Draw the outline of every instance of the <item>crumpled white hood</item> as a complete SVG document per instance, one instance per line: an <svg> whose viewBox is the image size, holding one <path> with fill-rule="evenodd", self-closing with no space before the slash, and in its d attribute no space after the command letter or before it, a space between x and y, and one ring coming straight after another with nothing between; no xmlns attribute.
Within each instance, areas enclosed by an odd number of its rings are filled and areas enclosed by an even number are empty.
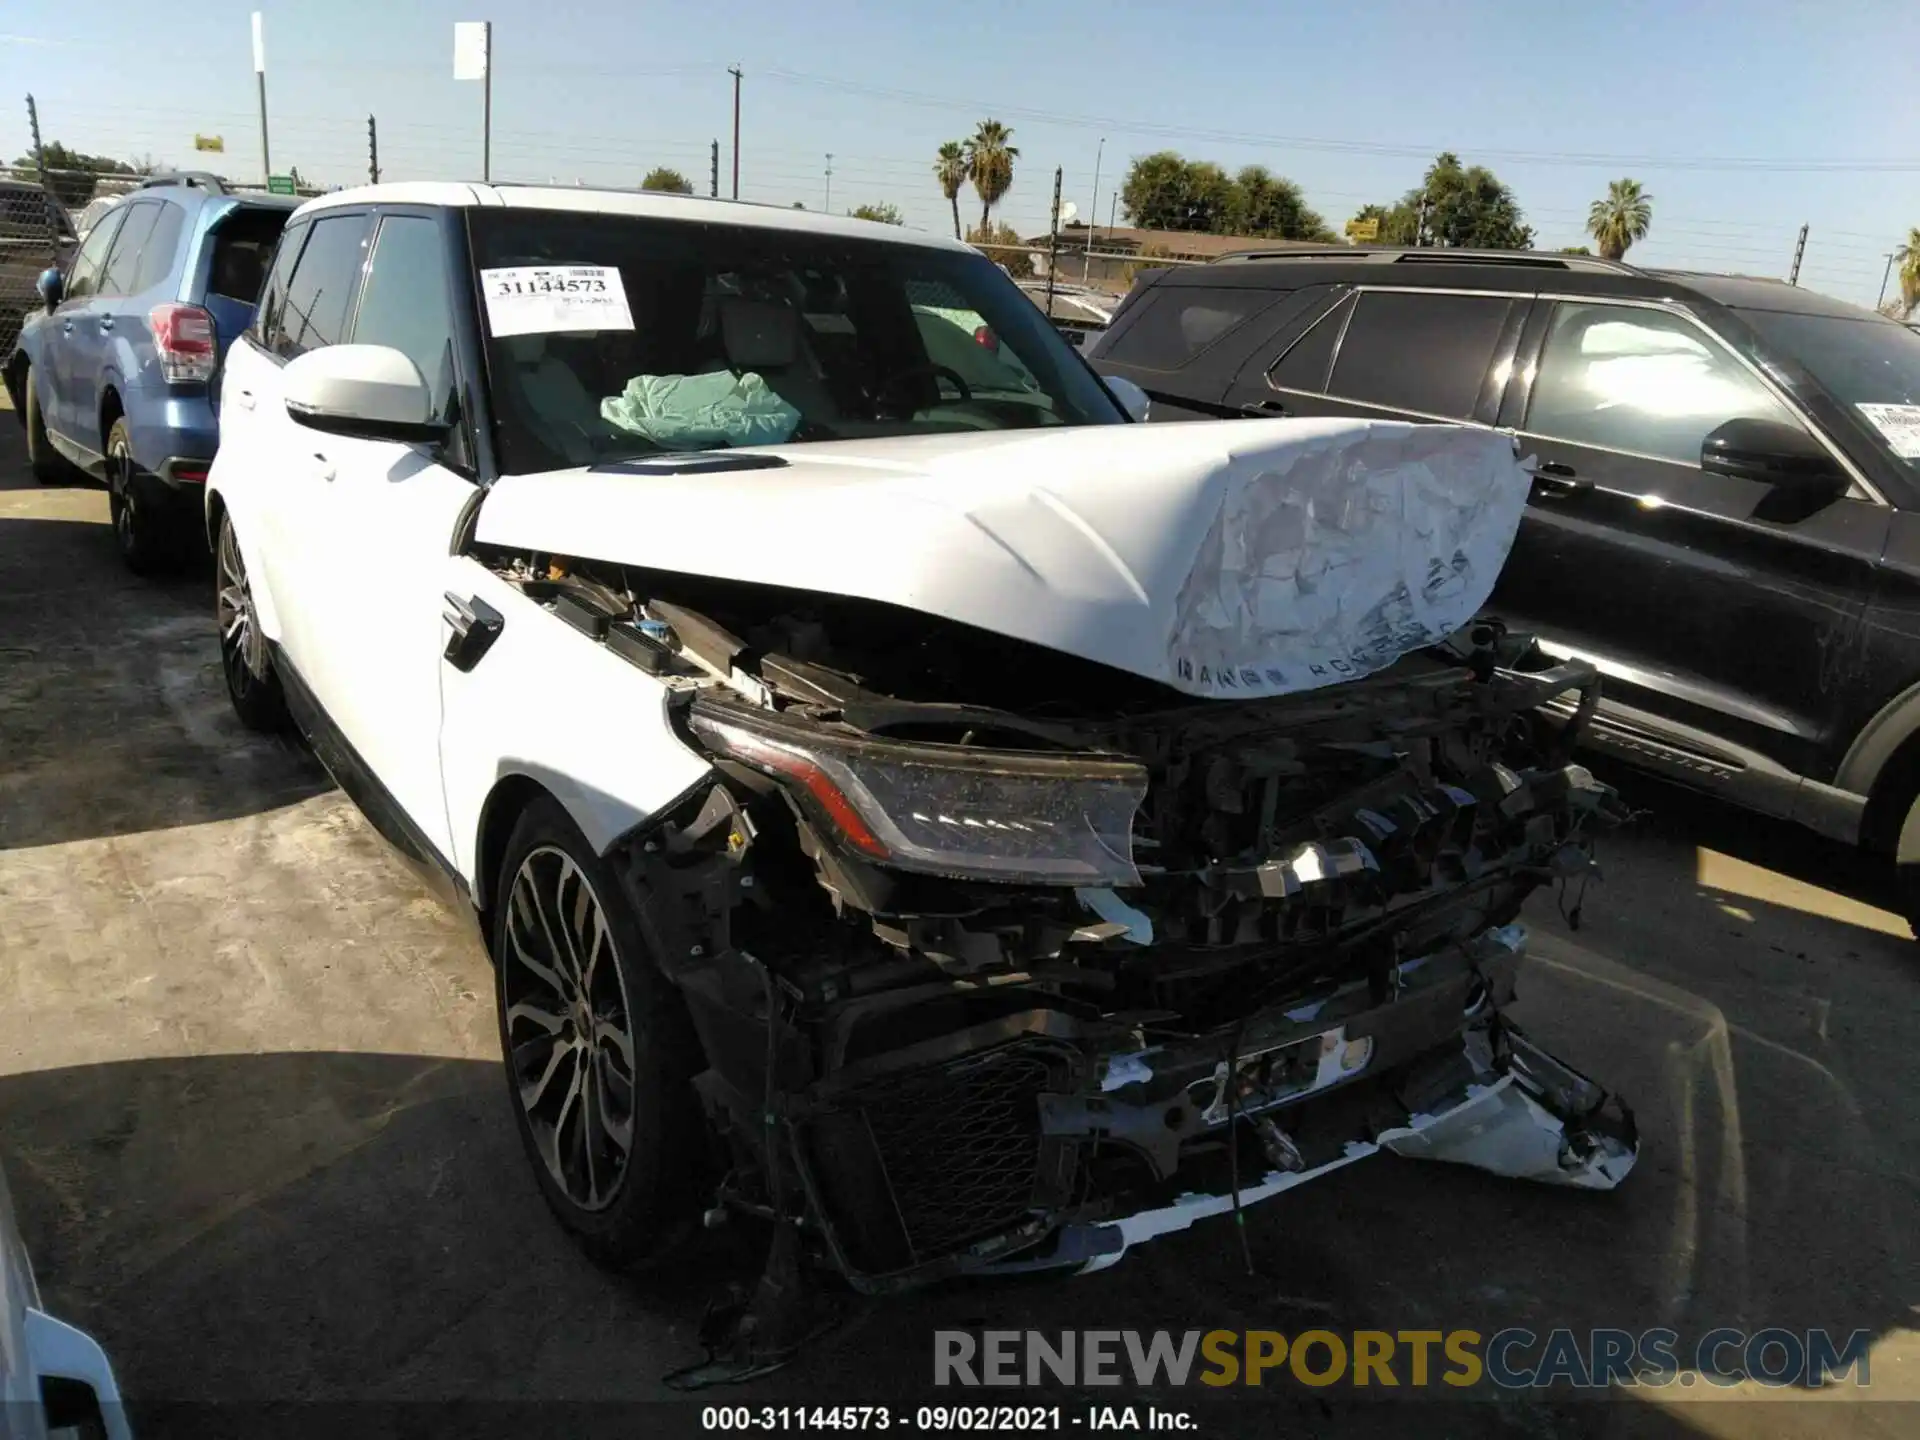
<svg viewBox="0 0 1920 1440"><path fill-rule="evenodd" d="M479 541L618 563L886 601L1116 667L1200 696L1263 696L1306 690L1366 674L1460 629L1486 602L1516 534L1529 488L1510 437L1468 427L1331 419L1172 423L808 444L766 450L788 462L784 468L706 473L639 473L616 466L501 478L480 506Z"/></svg>

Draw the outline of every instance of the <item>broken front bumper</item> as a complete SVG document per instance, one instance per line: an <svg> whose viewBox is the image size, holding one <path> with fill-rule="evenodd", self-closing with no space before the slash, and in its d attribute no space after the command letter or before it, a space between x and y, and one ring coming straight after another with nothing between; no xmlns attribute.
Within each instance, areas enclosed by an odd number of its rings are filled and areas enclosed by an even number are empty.
<svg viewBox="0 0 1920 1440"><path fill-rule="evenodd" d="M880 1056L816 1091L789 1116L809 1208L837 1265L859 1289L886 1292L953 1274L1106 1267L1140 1241L1273 1196L1385 1148L1406 1156L1469 1163L1502 1175L1601 1190L1619 1184L1634 1164L1638 1141L1630 1111L1593 1083L1541 1051L1500 1015L1524 949L1524 931L1505 925L1467 945L1400 963L1387 971L1260 1006L1228 1032L1142 1045L1140 1027L1093 1026L1059 1010L1037 1009Z"/></svg>

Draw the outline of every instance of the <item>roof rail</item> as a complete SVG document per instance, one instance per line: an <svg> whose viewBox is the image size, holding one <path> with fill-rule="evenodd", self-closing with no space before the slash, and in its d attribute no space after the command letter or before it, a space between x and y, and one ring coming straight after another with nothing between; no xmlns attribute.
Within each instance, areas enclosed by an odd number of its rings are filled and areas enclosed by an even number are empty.
<svg viewBox="0 0 1920 1440"><path fill-rule="evenodd" d="M1547 252L1439 247L1392 247L1346 246L1338 247L1237 252L1215 258L1211 264L1223 264L1298 259L1339 259L1357 263L1501 265L1519 268L1574 270L1615 274L1636 275L1644 273L1634 266L1597 256Z"/></svg>
<svg viewBox="0 0 1920 1440"><path fill-rule="evenodd" d="M232 190L223 178L208 172L189 171L152 175L141 181L136 188L141 189L179 185L202 189L217 194L229 194Z"/></svg>

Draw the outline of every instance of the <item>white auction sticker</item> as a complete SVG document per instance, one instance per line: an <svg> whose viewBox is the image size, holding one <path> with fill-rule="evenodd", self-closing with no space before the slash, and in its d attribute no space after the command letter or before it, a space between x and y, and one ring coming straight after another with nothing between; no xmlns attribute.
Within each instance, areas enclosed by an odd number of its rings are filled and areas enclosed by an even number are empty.
<svg viewBox="0 0 1920 1440"><path fill-rule="evenodd" d="M619 271L615 267L568 265L564 266L482 269L481 278L490 330L495 337L576 331L632 330L634 326Z"/></svg>
<svg viewBox="0 0 1920 1440"><path fill-rule="evenodd" d="M1904 459L1920 459L1920 406L1900 404L1860 404L1856 407L1885 437L1898 457Z"/></svg>

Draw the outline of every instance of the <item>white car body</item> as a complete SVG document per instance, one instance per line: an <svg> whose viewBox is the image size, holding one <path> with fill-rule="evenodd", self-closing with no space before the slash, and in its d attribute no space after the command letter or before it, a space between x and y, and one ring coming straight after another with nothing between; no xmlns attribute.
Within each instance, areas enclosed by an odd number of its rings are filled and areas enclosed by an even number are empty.
<svg viewBox="0 0 1920 1440"><path fill-rule="evenodd" d="M123 1405L108 1358L98 1343L84 1332L53 1317L44 1310L33 1270L17 1227L5 1176L0 1172L0 1440L51 1440L42 1404L43 1381L70 1381L91 1389L109 1440L126 1440L129 1434Z"/></svg>
<svg viewBox="0 0 1920 1440"><path fill-rule="evenodd" d="M740 587L947 631L1060 675L1128 686L1185 716L1212 706L1294 699L1381 670L1467 626L1488 596L1517 528L1528 485L1508 439L1468 428L1347 421L1137 425L1002 275L966 303L989 310L1000 344L1017 343L1047 407L1089 406L1092 418L988 427L973 396L935 389L898 424L928 432L828 438L515 469L501 460L508 420L487 428L489 390L547 373L549 343L510 352L529 312L503 310L535 259L451 276L450 350L466 412L441 443L420 443L427 370L362 336L384 322L375 294L395 217L441 225L450 265L490 212L641 218L766 234L770 246L818 241L867 255L979 257L954 241L800 212L644 194L400 184L328 195L295 212L274 271L330 219L366 222L351 326L285 364L250 336L232 345L221 386L221 446L207 485L211 537L236 536L256 625L303 729L373 821L484 913L500 898L501 815L536 793L552 797L603 861L625 856L732 772L697 741L702 703L739 710L748 731L774 711L774 680L723 627L703 649L673 587ZM1579 1106L1556 1103L1519 1063L1428 1112L1408 1113L1397 1147L1560 1183L1609 1187L1633 1164L1631 1129L1596 1139L1583 1128L1599 1088L1567 1082ZM1078 906L1076 942L1151 945L1157 923L1120 894L1153 867L1132 865L1129 801L1103 832L1088 809L1064 823L898 812L933 835L920 875L969 875L984 834L1058 832L1077 850L1045 877L1106 875L1041 897ZM1092 1266L1201 1212L1177 1207L1133 1228L1080 1231L1045 1264ZM718 303L730 360L754 346L798 386L784 340L750 330L759 301L731 278ZM640 575L658 604L584 619L569 599L585 574ZM1315 1085L1341 1085L1366 1065L1373 1044L1331 1027L1307 1037L1328 1058ZM1335 857L1311 845L1262 879L1276 897L1329 880ZM649 340L616 273L618 306L553 328ZM1505 972L1519 957L1518 929L1503 926L1458 953ZM1176 1072L1166 1049L1133 1041L1117 1088ZM853 332L856 312L817 313L830 296L801 304L817 346ZM608 262L538 255L570 285L597 284ZM1087 786L1118 794L1132 768L1102 758ZM994 1262L990 1244L914 1272ZM288 328L270 279L257 324ZM913 711L946 718L1005 714L951 703ZM666 662L648 648L649 625L676 634ZM719 832L739 851L754 844L749 826ZM702 944L677 942L679 955L716 962ZM1472 1132L1471 1155L1439 1137ZM1602 790L1571 766L1567 786ZM642 634L618 653L613 632Z"/></svg>

